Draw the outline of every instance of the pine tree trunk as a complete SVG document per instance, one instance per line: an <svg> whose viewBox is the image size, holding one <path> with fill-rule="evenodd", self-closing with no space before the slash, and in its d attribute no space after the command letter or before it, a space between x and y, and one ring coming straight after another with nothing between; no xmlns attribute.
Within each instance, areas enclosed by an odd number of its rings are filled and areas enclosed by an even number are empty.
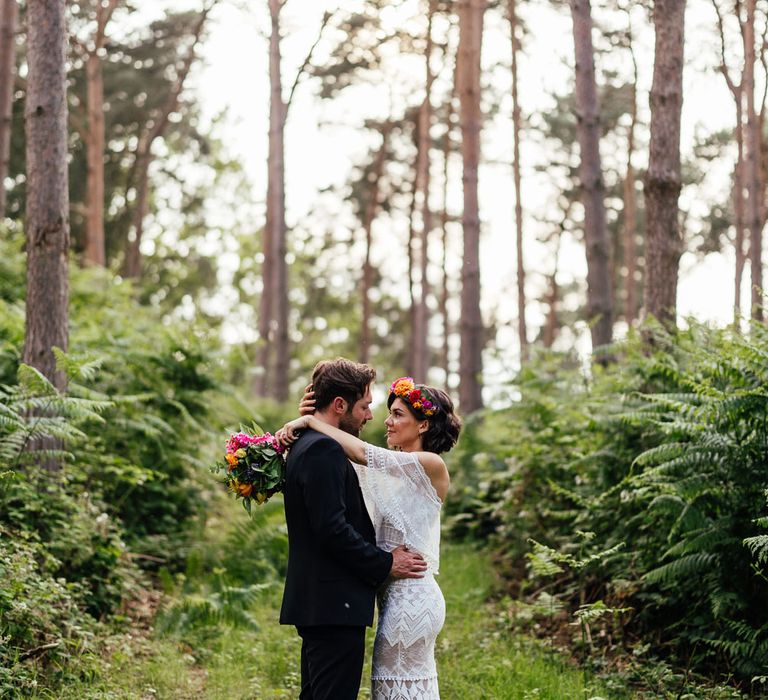
<svg viewBox="0 0 768 700"><path fill-rule="evenodd" d="M365 256L363 268L361 298L362 296L362 318L359 362L366 364L370 361L371 333L370 331L371 315L370 291L373 284L373 268L371 263L372 233L372 226L378 212L379 204L379 190L388 146L389 132L388 124L382 131L382 142L373 167L373 179L371 183L363 221L365 236Z"/></svg>
<svg viewBox="0 0 768 700"><path fill-rule="evenodd" d="M612 339L613 314L610 267L611 259L610 244L607 232L604 203L604 189L599 148L600 142L600 112L595 77L594 58L591 34L592 28L590 0L570 0L574 37L577 126L580 149L580 162L579 173L581 189L581 199L584 209L584 229L587 266L588 313L590 322L593 348L609 344Z"/></svg>
<svg viewBox="0 0 768 700"><path fill-rule="evenodd" d="M149 206L149 170L152 159L150 150L151 144L144 141L139 144L136 159L136 166L137 180L135 184L136 197L132 219L132 229L134 238L128 242L124 264L124 276L131 279L137 279L141 278L142 266L141 243L143 235L143 224L147 215Z"/></svg>
<svg viewBox="0 0 768 700"><path fill-rule="evenodd" d="M520 348L520 357L521 365L528 357L528 344L526 322L525 270L523 244L523 229L520 156L521 112L519 102L518 79L518 56L520 49L520 43L518 37L517 0L509 0L508 9L510 26L511 46L512 97L513 101L513 178L515 194L515 212L517 267L516 272L518 317L518 337Z"/></svg>
<svg viewBox="0 0 768 700"><path fill-rule="evenodd" d="M448 303L449 295L447 265L448 261L448 189L452 123L453 119L453 94L451 94L447 120L447 124L443 142L443 176L442 187L441 238L442 255L441 268L442 272L441 276L440 311L443 327L441 355L441 366L445 373L445 386L448 387L448 379L450 375L450 360L449 343L451 328L448 313Z"/></svg>
<svg viewBox="0 0 768 700"><path fill-rule="evenodd" d="M562 235L562 227L556 235L556 245L553 257L554 265L553 271L549 278L549 287L546 298L547 308L547 313L544 328L542 334L542 343L545 348L551 349L557 336L558 326L558 308L557 306L560 295L560 290L557 280L557 276L559 268L559 260Z"/></svg>
<svg viewBox="0 0 768 700"><path fill-rule="evenodd" d="M260 360L262 381L260 385L263 394L280 401L286 400L288 396L288 372L289 360L286 244L284 134L287 112L286 104L282 96L280 14L283 4L282 0L269 0L271 24L269 52L270 98L268 169L264 255L264 269L267 273L264 277L260 324L262 348Z"/></svg>
<svg viewBox="0 0 768 700"><path fill-rule="evenodd" d="M680 124L682 101L682 85L685 0L664 0L655 3L653 14L655 33L655 59L650 99L651 109L651 129L649 163L645 184L645 196L647 216L646 275L646 309L667 327L674 328L676 324L676 299L679 261L682 250L682 239L678 218L678 200L681 188L680 157Z"/></svg>
<svg viewBox="0 0 768 700"><path fill-rule="evenodd" d="M636 318L638 310L637 279L637 249L636 245L637 235L637 210L635 185L636 181L636 174L632 162L635 149L635 137L637 121L637 86L638 73L632 40L631 30L629 36L629 48L634 69L634 81L632 87L632 99L629 129L627 143L627 160L626 171L623 186L624 210L624 253L626 268L625 320L628 326L632 325Z"/></svg>
<svg viewBox="0 0 768 700"><path fill-rule="evenodd" d="M460 32L458 56L458 90L460 101L460 117L462 140L464 206L463 214L464 250L462 278L460 334L461 338L459 399L462 411L468 414L482 407L482 354L484 343L484 332L480 304L481 291L479 257L480 222L478 196L478 172L480 157L480 138L482 121L481 106L481 51L484 13L486 8L486 0L459 0L459 18Z"/></svg>
<svg viewBox="0 0 768 700"><path fill-rule="evenodd" d="M425 98L419 113L419 156L417 164L417 188L421 197L421 220L419 260L419 295L414 311L413 346L413 373L417 380L425 383L430 363L428 338L429 312L427 299L429 292L428 272L429 250L428 246L432 222L430 206L430 154L432 115L431 97L433 78L430 62L433 44L432 39L432 28L435 0L430 0L429 5L426 38L425 73Z"/></svg>
<svg viewBox="0 0 768 700"><path fill-rule="evenodd" d="M761 150L762 140L759 119L755 103L755 20L756 0L746 0L747 15L742 32L744 47L744 57L745 65L743 83L746 99L746 148L745 171L747 196L746 221L749 234L749 253L751 272L751 317L756 320L763 321L762 296L762 237L763 217L761 201L763 190L761 180Z"/></svg>
<svg viewBox="0 0 768 700"><path fill-rule="evenodd" d="M87 87L87 132L85 141L87 158L87 168L85 240L84 262L89 265L106 266L104 223L104 172L105 124L103 108L104 92L101 58L96 50L88 54L86 65Z"/></svg>
<svg viewBox="0 0 768 700"><path fill-rule="evenodd" d="M85 240L84 261L86 265L106 266L104 222L104 196L105 192L104 177L105 131L104 106L104 91L101 53L106 45L106 28L117 5L120 0L109 0L105 6L100 0L96 7L96 27L86 59L87 129L83 136L86 147L87 169Z"/></svg>
<svg viewBox="0 0 768 700"><path fill-rule="evenodd" d="M734 237L735 257L734 284L734 323L738 323L741 317L741 291L743 276L747 255L745 250L744 178L744 153L742 92L740 84L739 89L735 97L737 120L736 129L737 151L737 160L734 167L733 203L734 209L734 221L735 233Z"/></svg>
<svg viewBox="0 0 768 700"><path fill-rule="evenodd" d="M25 114L26 134L27 198L26 223L27 253L27 287L26 332L23 361L40 370L60 391L66 388L66 375L56 369L52 347L68 348L68 280L69 220L67 153L66 47L67 33L64 3L59 0L27 0L27 54L28 70Z"/></svg>
<svg viewBox="0 0 768 700"><path fill-rule="evenodd" d="M415 222L417 207L418 170L414 167L409 213L409 227L407 247L407 270L409 307L410 335L406 360L406 370L409 375L415 375L415 349L416 345L414 332L416 327L416 308L418 303L416 296L415 274L416 264L414 252L414 245L416 238ZM418 150L420 146L420 141L417 137L417 163L419 159Z"/></svg>
<svg viewBox="0 0 768 700"><path fill-rule="evenodd" d="M452 150L452 135L455 119L455 103L457 91L457 79L458 61L454 59L454 66L451 92L449 96L446 120L446 130L444 134L442 151L443 161L442 201L441 225L442 239L441 243L442 249L442 285L440 297L440 313L443 321L442 352L441 364L445 373L445 385L448 389L451 371L450 362L450 338L452 327L448 310L450 294L448 279L448 246L449 242L448 225L449 217L448 196L450 158Z"/></svg>
<svg viewBox="0 0 768 700"><path fill-rule="evenodd" d="M5 180L9 172L10 147L12 124L12 112L16 55L15 41L18 11L17 0L0 0L0 218L4 217L6 210L6 199Z"/></svg>

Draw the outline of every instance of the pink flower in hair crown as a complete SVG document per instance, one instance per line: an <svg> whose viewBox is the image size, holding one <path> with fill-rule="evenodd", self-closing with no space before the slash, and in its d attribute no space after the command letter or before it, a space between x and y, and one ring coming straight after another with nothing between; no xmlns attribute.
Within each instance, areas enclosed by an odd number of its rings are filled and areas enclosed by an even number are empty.
<svg viewBox="0 0 768 700"><path fill-rule="evenodd" d="M412 377L402 377L394 381L390 388L390 392L399 398L408 403L415 409L429 417L435 414L437 407L425 387L422 385L417 386Z"/></svg>

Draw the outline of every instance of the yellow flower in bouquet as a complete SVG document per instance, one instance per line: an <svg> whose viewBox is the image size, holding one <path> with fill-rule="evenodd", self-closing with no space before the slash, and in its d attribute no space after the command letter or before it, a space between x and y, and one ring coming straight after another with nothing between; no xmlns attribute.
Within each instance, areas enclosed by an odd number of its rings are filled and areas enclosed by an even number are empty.
<svg viewBox="0 0 768 700"><path fill-rule="evenodd" d="M224 471L224 483L236 498L242 498L245 509L250 513L252 499L259 505L268 501L271 496L283 490L285 479L285 456L283 447L271 433L259 434L255 432L251 434L242 431L231 435L226 445L226 453L223 461L217 463L210 469L215 473Z"/></svg>

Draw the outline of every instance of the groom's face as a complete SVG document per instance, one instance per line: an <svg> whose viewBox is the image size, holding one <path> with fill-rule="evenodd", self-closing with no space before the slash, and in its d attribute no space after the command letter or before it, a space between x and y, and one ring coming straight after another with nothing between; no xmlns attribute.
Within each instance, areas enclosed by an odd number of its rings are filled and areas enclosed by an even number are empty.
<svg viewBox="0 0 768 700"><path fill-rule="evenodd" d="M366 423L373 418L370 407L372 400L370 384L366 390L365 394L354 404L348 408L347 413L342 416L339 423L339 428L352 435L358 436Z"/></svg>

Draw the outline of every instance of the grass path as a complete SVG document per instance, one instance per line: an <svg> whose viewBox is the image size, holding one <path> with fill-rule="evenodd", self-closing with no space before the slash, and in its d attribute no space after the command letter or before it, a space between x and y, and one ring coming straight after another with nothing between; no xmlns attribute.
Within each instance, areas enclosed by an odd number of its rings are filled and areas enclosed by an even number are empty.
<svg viewBox="0 0 768 700"><path fill-rule="evenodd" d="M277 624L282 585L277 585L261 594L250 610L259 625L259 631L218 627L196 634L193 642L139 633L117 637L109 658L94 676L67 688L58 697L67 700L95 698L113 700L275 700L299 697L299 643L295 630ZM488 556L467 545L445 545L440 579L448 609L447 623L438 640L437 658L442 700L532 700L537 699L568 700L605 695L591 690L585 695L581 672L547 653L535 642L506 631L499 621L498 607L487 602L495 579ZM372 635L370 630L368 652L360 699L369 698L368 681Z"/></svg>

